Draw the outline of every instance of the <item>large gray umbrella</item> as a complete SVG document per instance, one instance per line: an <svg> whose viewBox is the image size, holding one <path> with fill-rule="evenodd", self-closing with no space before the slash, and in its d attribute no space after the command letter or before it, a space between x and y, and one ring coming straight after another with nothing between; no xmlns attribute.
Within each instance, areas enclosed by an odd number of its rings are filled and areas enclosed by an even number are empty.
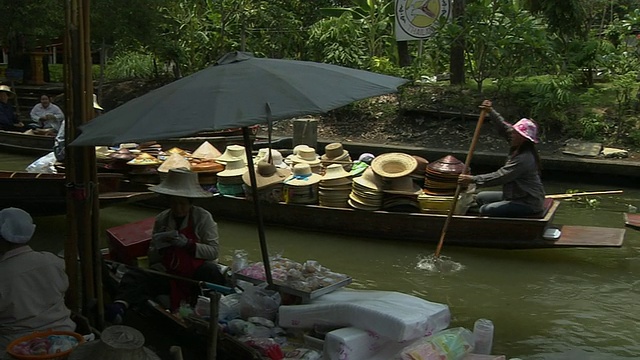
<svg viewBox="0 0 640 360"><path fill-rule="evenodd" d="M400 85L407 83L405 79L327 64L303 61L257 58L247 53L227 53L215 65L136 98L82 126L81 133L70 145L74 146L91 145L113 145L126 142L138 142L192 135L198 132L243 127L249 169L253 168L248 126L303 115L323 113L361 99L394 92ZM268 283L273 285L272 281L263 223L259 202L254 201L262 256ZM249 171L254 199L258 199L255 172Z"/></svg>
<svg viewBox="0 0 640 360"><path fill-rule="evenodd" d="M143 95L112 110L83 126L81 133L71 145L114 145L126 142L139 142L192 135L200 131L220 130L248 126L266 122L270 108L272 120L287 119L302 115L323 113L361 99L397 91L397 87L405 83L405 79L322 63L277 59L257 58L247 53L234 52L223 56L217 64Z"/></svg>

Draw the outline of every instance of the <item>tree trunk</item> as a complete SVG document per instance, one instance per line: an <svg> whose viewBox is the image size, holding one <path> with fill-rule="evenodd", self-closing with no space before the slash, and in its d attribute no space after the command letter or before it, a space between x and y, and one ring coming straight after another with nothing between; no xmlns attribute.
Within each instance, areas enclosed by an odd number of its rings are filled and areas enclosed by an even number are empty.
<svg viewBox="0 0 640 360"><path fill-rule="evenodd" d="M453 85L461 85L465 83L465 71L464 60L465 40L463 35L455 40L451 47L450 60L450 83ZM452 13L452 17L459 26L464 27L464 18L465 0L456 0L453 2Z"/></svg>
<svg viewBox="0 0 640 360"><path fill-rule="evenodd" d="M411 65L412 61L412 59L409 53L408 46L408 42L406 41L397 41L397 45L399 62L399 66L402 67L406 67Z"/></svg>

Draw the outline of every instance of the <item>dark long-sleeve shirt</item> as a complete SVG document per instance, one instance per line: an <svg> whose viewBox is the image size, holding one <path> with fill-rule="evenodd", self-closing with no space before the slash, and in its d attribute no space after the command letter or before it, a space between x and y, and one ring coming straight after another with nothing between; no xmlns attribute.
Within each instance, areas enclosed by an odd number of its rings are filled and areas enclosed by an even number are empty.
<svg viewBox="0 0 640 360"><path fill-rule="evenodd" d="M474 183L479 187L486 187L490 186L503 185L503 196L504 200L512 201L524 204L530 206L536 211L542 211L544 206L545 192L539 173L535 157L533 153L527 151L520 153L512 153L508 155L505 165L496 171L485 174L472 176ZM506 122L502 116L493 109L491 115L494 123L506 134L506 130L510 128L510 124Z"/></svg>
<svg viewBox="0 0 640 360"><path fill-rule="evenodd" d="M12 130L16 127L14 125L19 122L15 114L15 110L14 110L13 106L9 105L10 104L0 102L0 130Z"/></svg>

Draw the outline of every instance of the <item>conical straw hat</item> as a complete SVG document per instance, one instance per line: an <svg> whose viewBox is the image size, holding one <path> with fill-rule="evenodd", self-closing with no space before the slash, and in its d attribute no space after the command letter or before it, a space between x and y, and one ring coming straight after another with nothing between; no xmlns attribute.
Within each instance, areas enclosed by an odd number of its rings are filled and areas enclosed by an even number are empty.
<svg viewBox="0 0 640 360"><path fill-rule="evenodd" d="M191 165L188 160L178 153L177 152L171 154L158 168L159 172L167 173L170 169L179 168L183 168L190 169Z"/></svg>
<svg viewBox="0 0 640 360"><path fill-rule="evenodd" d="M212 197L212 194L202 189L198 181L198 176L196 173L184 168L179 168L177 169L170 169L166 178L158 185L150 187L149 190L156 192L160 194L190 198L199 198Z"/></svg>
<svg viewBox="0 0 640 360"><path fill-rule="evenodd" d="M192 153L192 157L197 158L214 160L222 155L218 149L217 149L207 141L205 141Z"/></svg>

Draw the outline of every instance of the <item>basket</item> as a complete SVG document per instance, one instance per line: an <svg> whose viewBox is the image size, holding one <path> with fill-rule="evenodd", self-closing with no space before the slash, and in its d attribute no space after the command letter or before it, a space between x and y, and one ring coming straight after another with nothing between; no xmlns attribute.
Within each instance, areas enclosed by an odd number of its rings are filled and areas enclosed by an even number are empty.
<svg viewBox="0 0 640 360"><path fill-rule="evenodd" d="M69 331L62 331L48 330L46 331L37 331L14 340L7 346L6 351L12 358L23 360L63 360L68 358L71 353L75 348L66 351L53 354L33 355L21 355L13 352L13 348L19 343L37 338L43 338L52 335L66 335L74 337L78 340L78 346L84 342L84 337L77 333Z"/></svg>

